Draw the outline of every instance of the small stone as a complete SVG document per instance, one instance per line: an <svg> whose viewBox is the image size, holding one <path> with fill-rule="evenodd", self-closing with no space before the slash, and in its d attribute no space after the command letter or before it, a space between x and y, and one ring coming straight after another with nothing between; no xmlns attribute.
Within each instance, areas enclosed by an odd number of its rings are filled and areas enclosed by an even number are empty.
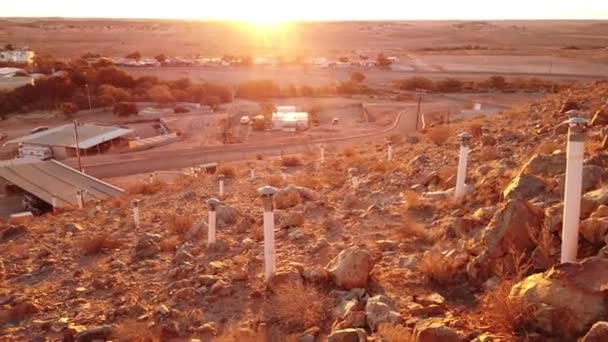
<svg viewBox="0 0 608 342"><path fill-rule="evenodd" d="M216 296L220 297L227 296L233 293L233 287L222 280L218 280L213 286L211 286L209 293Z"/></svg>
<svg viewBox="0 0 608 342"><path fill-rule="evenodd" d="M161 304L161 305L157 307L155 311L161 315L164 316L168 315L170 312L170 310L163 304Z"/></svg>
<svg viewBox="0 0 608 342"><path fill-rule="evenodd" d="M367 342L367 332L363 329L344 329L342 330L338 330L331 333L328 337L328 342Z"/></svg>

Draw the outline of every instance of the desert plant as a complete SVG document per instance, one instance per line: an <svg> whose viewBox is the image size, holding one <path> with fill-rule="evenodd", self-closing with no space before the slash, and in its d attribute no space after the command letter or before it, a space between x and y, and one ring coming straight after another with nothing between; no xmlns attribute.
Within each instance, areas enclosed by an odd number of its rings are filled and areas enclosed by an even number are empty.
<svg viewBox="0 0 608 342"><path fill-rule="evenodd" d="M226 165L222 165L218 168L217 172L218 174L222 174L227 178L235 178L236 176L236 171L234 167L232 166Z"/></svg>
<svg viewBox="0 0 608 342"><path fill-rule="evenodd" d="M379 335L383 342L397 342L410 341L412 338L410 330L404 326L396 324L390 323L384 323L379 325L377 335Z"/></svg>
<svg viewBox="0 0 608 342"><path fill-rule="evenodd" d="M160 191L167 186L165 183L158 180L152 183L141 183L133 185L127 189L127 193L131 195L136 195L140 194L145 195L152 195Z"/></svg>
<svg viewBox="0 0 608 342"><path fill-rule="evenodd" d="M448 140L450 136L450 132L449 128L445 127L437 127L428 131L427 136L433 143L439 146L443 145Z"/></svg>
<svg viewBox="0 0 608 342"><path fill-rule="evenodd" d="M351 81L359 83L364 81L366 78L365 74L362 74L364 73L358 71L354 71L350 76Z"/></svg>
<svg viewBox="0 0 608 342"><path fill-rule="evenodd" d="M418 265L418 270L428 278L428 279L440 284L451 284L460 282L462 277L464 266L461 261L457 258L444 252L440 252L435 250L425 252Z"/></svg>
<svg viewBox="0 0 608 342"><path fill-rule="evenodd" d="M494 288L485 294L481 301L481 309L484 318L493 328L498 333L502 333L506 335L511 335L514 333L525 333L526 328L525 325L526 319L533 313L533 308L529 304L522 300L512 300L509 295L515 281L511 280L503 280Z"/></svg>
<svg viewBox="0 0 608 342"><path fill-rule="evenodd" d="M181 237L185 235L193 226L193 220L189 217L182 215L172 214L167 218L167 222L168 228L173 234Z"/></svg>
<svg viewBox="0 0 608 342"><path fill-rule="evenodd" d="M300 284L287 284L278 287L275 291L275 295L270 300L266 301L264 308L264 313L268 322L281 325L289 332L296 332L304 330L314 326L322 326L327 324L331 320L332 302L330 297L313 287L307 286Z"/></svg>
<svg viewBox="0 0 608 342"><path fill-rule="evenodd" d="M126 320L118 325L112 330L112 334L116 341L121 342L150 342L154 341L154 336L151 334L150 329L146 323L141 322L137 322L133 320Z"/></svg>
<svg viewBox="0 0 608 342"><path fill-rule="evenodd" d="M300 166L302 165L302 161L296 156L286 156L282 158L281 164L282 166L289 167L293 167Z"/></svg>
<svg viewBox="0 0 608 342"><path fill-rule="evenodd" d="M100 232L98 233L90 233L80 238L77 242L77 244L81 254L86 256L95 255L107 250L115 249L122 245L121 241L106 232Z"/></svg>

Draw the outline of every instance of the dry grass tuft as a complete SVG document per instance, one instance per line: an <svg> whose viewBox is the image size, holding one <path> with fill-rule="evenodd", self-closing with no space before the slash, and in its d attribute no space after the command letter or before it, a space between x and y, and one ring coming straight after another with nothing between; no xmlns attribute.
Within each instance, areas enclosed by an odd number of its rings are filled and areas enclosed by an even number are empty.
<svg viewBox="0 0 608 342"><path fill-rule="evenodd" d="M499 159L500 155L498 153L497 149L493 147L486 147L481 150L480 155L480 161L484 161L485 162L494 160Z"/></svg>
<svg viewBox="0 0 608 342"><path fill-rule="evenodd" d="M393 134L389 136L388 136L387 140L392 143L399 143L403 141L404 139L402 134Z"/></svg>
<svg viewBox="0 0 608 342"><path fill-rule="evenodd" d="M416 222L413 218L407 217L403 225L398 228L397 233L400 239L406 240L414 238L421 240L421 242L432 243L436 241L436 237L427 229L421 224Z"/></svg>
<svg viewBox="0 0 608 342"><path fill-rule="evenodd" d="M166 183L161 181L157 180L152 183L140 183L132 186L127 189L127 194L134 195L152 195L157 193L167 187Z"/></svg>
<svg viewBox="0 0 608 342"><path fill-rule="evenodd" d="M424 254L419 263L418 266L419 271L423 274L430 280L434 281L440 284L451 284L460 282L460 277L463 271L463 266L458 259L440 252L434 251L429 251Z"/></svg>
<svg viewBox="0 0 608 342"><path fill-rule="evenodd" d="M159 244L160 247L163 252L174 252L177 250L178 246L181 242L179 237L174 235L170 236L166 236L162 238Z"/></svg>
<svg viewBox="0 0 608 342"><path fill-rule="evenodd" d="M112 334L115 341L120 342L154 342L158 340L151 334L150 329L146 323L133 321L134 320L128 320L118 325L113 329Z"/></svg>
<svg viewBox="0 0 608 342"><path fill-rule="evenodd" d="M432 207L430 201L419 193L411 190L406 190L403 195L403 202L406 209L411 210L424 210Z"/></svg>
<svg viewBox="0 0 608 342"><path fill-rule="evenodd" d="M236 171L234 167L226 165L223 165L219 167L217 171L218 174L222 174L227 178L232 178L236 177Z"/></svg>
<svg viewBox="0 0 608 342"><path fill-rule="evenodd" d="M413 340L412 339L411 331L407 328L401 325L389 323L384 323L379 325L377 333L380 337L383 342L400 342Z"/></svg>
<svg viewBox="0 0 608 342"><path fill-rule="evenodd" d="M264 311L268 322L281 325L289 332L300 332L314 326L321 327L331 321L333 303L329 296L321 292L315 288L302 285L287 284L277 288L276 295L269 300L265 305Z"/></svg>
<svg viewBox="0 0 608 342"><path fill-rule="evenodd" d="M552 154L554 151L559 150L564 148L564 144L558 144L554 142L545 142L540 144L539 144L536 149L534 154Z"/></svg>
<svg viewBox="0 0 608 342"><path fill-rule="evenodd" d="M525 332L525 324L526 318L532 314L533 310L532 306L524 301L515 301L508 298L513 285L517 282L513 280L505 280L498 284L495 288L484 295L481 302L481 311L486 322L496 330L495 332L510 336L514 333L521 333Z"/></svg>
<svg viewBox="0 0 608 342"><path fill-rule="evenodd" d="M356 151L352 148L348 148L343 151L343 155L348 158L349 158L353 157L357 155Z"/></svg>
<svg viewBox="0 0 608 342"><path fill-rule="evenodd" d="M450 136L450 132L449 128L445 127L437 127L428 131L426 135L433 143L439 146L443 145L448 140Z"/></svg>
<svg viewBox="0 0 608 342"><path fill-rule="evenodd" d="M282 158L281 165L287 167L293 167L300 166L302 165L302 161L298 157L294 156L286 156Z"/></svg>
<svg viewBox="0 0 608 342"><path fill-rule="evenodd" d="M265 180L266 184L277 188L282 188L286 186L286 183L280 175L270 175L265 178Z"/></svg>
<svg viewBox="0 0 608 342"><path fill-rule="evenodd" d="M122 242L116 238L111 236L106 232L99 232L84 236L77 241L78 248L81 254L87 256L100 254L102 251L118 248L122 245Z"/></svg>
<svg viewBox="0 0 608 342"><path fill-rule="evenodd" d="M318 175L304 174L300 175L297 179L297 184L301 186L316 190L321 190L323 187L323 181Z"/></svg>
<svg viewBox="0 0 608 342"><path fill-rule="evenodd" d="M193 220L189 217L183 215L179 215L173 214L168 217L167 222L168 227L171 232L175 235L182 237L192 228L193 224Z"/></svg>
<svg viewBox="0 0 608 342"><path fill-rule="evenodd" d="M468 126L467 131L472 135L477 137L482 135L482 124L477 122L473 122Z"/></svg>

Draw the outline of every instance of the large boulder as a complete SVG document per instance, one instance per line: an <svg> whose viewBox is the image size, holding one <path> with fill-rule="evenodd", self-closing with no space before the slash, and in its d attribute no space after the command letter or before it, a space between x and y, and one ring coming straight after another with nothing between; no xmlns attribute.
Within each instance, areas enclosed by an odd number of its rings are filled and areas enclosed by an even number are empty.
<svg viewBox="0 0 608 342"><path fill-rule="evenodd" d="M608 322L602 321L603 322L598 322L594 324L584 337L579 342L603 342L608 341Z"/></svg>
<svg viewBox="0 0 608 342"><path fill-rule="evenodd" d="M392 304L393 305L392 301L388 298L382 295L378 295L368 299L365 308L367 323L372 331L377 330L380 324L385 323L392 323L396 324L400 323L403 319L401 314L391 309Z"/></svg>
<svg viewBox="0 0 608 342"><path fill-rule="evenodd" d="M369 274L373 266L372 256L368 251L357 247L349 247L338 254L334 259L330 261L326 267L326 269L332 279L337 286L347 289L360 288L366 288Z"/></svg>
<svg viewBox="0 0 608 342"><path fill-rule="evenodd" d="M581 205L581 218L586 218L590 216L600 205L608 205L608 186L604 186L596 190L585 193L582 198Z"/></svg>
<svg viewBox="0 0 608 342"><path fill-rule="evenodd" d="M509 295L508 299L512 304L528 308L529 313L524 318L527 324L546 334L564 337L573 337L583 335L595 322L606 318L607 314L605 286L608 282L608 259L593 256L578 263L567 263L558 265L546 272L532 275L513 286Z"/></svg>
<svg viewBox="0 0 608 342"><path fill-rule="evenodd" d="M587 192L595 189L604 181L608 179L608 175L601 166L594 165L583 165L582 189L582 193ZM559 177L558 183L559 181L560 193L563 198L565 186L565 173Z"/></svg>
<svg viewBox="0 0 608 342"><path fill-rule="evenodd" d="M237 223L238 215L238 211L231 207L224 204L218 206L216 210L217 220L217 224L218 228L223 228Z"/></svg>
<svg viewBox="0 0 608 342"><path fill-rule="evenodd" d="M604 245L604 239L608 233L608 218L595 218L591 217L581 222L579 230L580 234L588 241L593 244L598 245Z"/></svg>
<svg viewBox="0 0 608 342"><path fill-rule="evenodd" d="M531 175L520 175L512 180L505 190L503 192L503 198L507 200L512 199L531 199L537 196L542 193L545 189L545 185L543 181L539 178L535 176Z"/></svg>
<svg viewBox="0 0 608 342"><path fill-rule="evenodd" d="M565 153L555 153L553 154L536 154L524 165L522 173L524 175L549 176L556 176L564 173L566 169L566 157Z"/></svg>

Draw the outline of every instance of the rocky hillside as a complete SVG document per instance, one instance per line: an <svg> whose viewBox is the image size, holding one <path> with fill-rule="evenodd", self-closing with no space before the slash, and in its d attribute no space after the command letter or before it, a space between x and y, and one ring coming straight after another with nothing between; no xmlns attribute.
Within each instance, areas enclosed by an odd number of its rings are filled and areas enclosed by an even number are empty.
<svg viewBox="0 0 608 342"><path fill-rule="evenodd" d="M585 335L583 341L608 341L608 310L605 290L608 283L608 259L604 259L608 228L608 153L603 151L608 144L608 81L584 85L494 117L436 127L415 136L395 136L395 161L386 161L386 145L380 144L328 152L326 165L318 165L317 155L225 165L219 170L228 176L223 204L218 208L218 242L207 247L207 198L217 197L217 178L213 175L183 178L172 184L161 183L136 185L122 198L86 208L50 214L24 224L0 223L0 333L3 341L356 341L575 341ZM579 253L580 263L558 265L565 161L567 109L580 108L591 121L587 138ZM264 279L262 207L256 188L269 184L282 189L275 197L277 274L268 281ZM466 197L461 202L452 199L459 145L455 134L465 130L472 134ZM141 199L141 225L134 226L129 201ZM249 179L249 168L257 169L257 179ZM351 175L359 179L358 188L352 188ZM281 165L287 166L285 180L280 173Z"/></svg>

